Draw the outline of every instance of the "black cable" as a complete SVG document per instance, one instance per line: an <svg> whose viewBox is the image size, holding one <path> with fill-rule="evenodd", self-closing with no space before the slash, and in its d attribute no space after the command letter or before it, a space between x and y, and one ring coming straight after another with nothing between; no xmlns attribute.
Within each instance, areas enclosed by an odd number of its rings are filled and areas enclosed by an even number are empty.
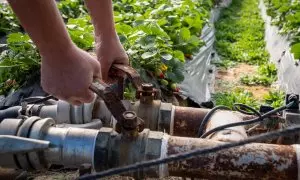
<svg viewBox="0 0 300 180"><path fill-rule="evenodd" d="M170 162L182 160L191 158L195 156L204 155L211 153L215 153L218 151L240 146L251 143L259 141L261 141L269 139L274 139L283 136L291 135L299 132L300 130L300 125L296 125L298 126L289 127L283 130L275 131L247 138L247 139L236 142L222 144L217 146L198 149L183 153L171 155L165 158L161 159L156 159L143 162L137 163L123 167L115 168L97 173L88 175L85 175L78 178L78 179L83 180L88 180L105 177L122 173L136 171L141 168L149 168L149 167L161 164L170 163Z"/></svg>
<svg viewBox="0 0 300 180"><path fill-rule="evenodd" d="M206 126L208 122L211 117L216 111L220 109L225 110L231 110L230 108L226 106L220 105L221 106L217 106L212 109L206 114L201 123L198 130L198 137L200 137L204 132Z"/></svg>
<svg viewBox="0 0 300 180"><path fill-rule="evenodd" d="M281 111L290 107L294 104L294 102L290 102L290 103L286 105L273 110L266 113L257 118L253 118L255 119L240 122L232 123L220 126L210 130L211 131L208 131L201 136L201 138L204 138L213 133L230 127L240 126L252 124L257 123L262 121L268 116Z"/></svg>
<svg viewBox="0 0 300 180"><path fill-rule="evenodd" d="M51 99L57 100L58 99L53 96L53 95L49 95L40 99L35 100L30 102L30 101L26 103L30 104L36 104L44 102ZM23 103L25 101L26 102L26 100L23 100Z"/></svg>
<svg viewBox="0 0 300 180"><path fill-rule="evenodd" d="M233 103L233 109L244 114L249 115L256 115L260 117L261 115L262 114L253 108L247 105L239 103L235 103L234 105ZM250 112L246 110L250 110L252 112Z"/></svg>

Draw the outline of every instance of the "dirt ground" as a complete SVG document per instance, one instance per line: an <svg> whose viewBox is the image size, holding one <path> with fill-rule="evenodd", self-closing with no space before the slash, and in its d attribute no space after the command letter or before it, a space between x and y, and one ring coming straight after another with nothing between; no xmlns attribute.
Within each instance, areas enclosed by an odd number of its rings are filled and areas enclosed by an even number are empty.
<svg viewBox="0 0 300 180"><path fill-rule="evenodd" d="M222 68L218 68L217 70L216 77L215 90L216 92L229 91L233 88L238 88L236 87L242 88L249 91L253 93L254 97L257 99L262 99L265 94L267 94L270 89L270 87L258 86L249 86L243 85L239 82L240 78L244 75L253 75L258 72L257 71L257 66L242 63L235 66L236 67L226 69Z"/></svg>
<svg viewBox="0 0 300 180"><path fill-rule="evenodd" d="M43 171L28 172L20 170L8 169L4 169L0 167L0 180L51 180L73 180L79 177L79 173L78 170L74 169L63 169L59 170ZM111 176L113 177L103 178L100 179L104 180L133 180L135 179L131 177L117 176ZM170 177L159 179L162 180L190 180L190 178L171 177ZM147 180L155 180L158 178L147 178Z"/></svg>

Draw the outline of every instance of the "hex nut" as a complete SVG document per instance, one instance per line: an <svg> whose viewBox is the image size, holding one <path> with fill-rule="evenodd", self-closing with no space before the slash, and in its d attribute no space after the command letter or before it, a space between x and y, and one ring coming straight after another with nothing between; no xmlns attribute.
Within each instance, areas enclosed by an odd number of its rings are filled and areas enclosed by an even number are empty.
<svg viewBox="0 0 300 180"><path fill-rule="evenodd" d="M163 132L154 131L150 131L149 135L148 136L148 140L146 148L146 155L148 159L151 159L160 158L161 153L161 149L162 141L164 134Z"/></svg>
<svg viewBox="0 0 300 180"><path fill-rule="evenodd" d="M163 140L164 133L162 132L154 131L150 131L148 135L148 138L145 152L145 156L146 160L157 159L161 157L161 148ZM158 165L159 166L154 166L146 170L145 169L145 174L147 174L147 176L154 177L159 177L160 175L160 166Z"/></svg>
<svg viewBox="0 0 300 180"><path fill-rule="evenodd" d="M159 123L158 121L159 125L159 130L164 131L162 130L166 130L168 134L169 133L171 132L169 132L171 121L172 115L172 111L173 107L172 103L161 103L160 108Z"/></svg>
<svg viewBox="0 0 300 180"><path fill-rule="evenodd" d="M142 89L145 91L152 91L153 89L153 84L149 83L143 83L142 85Z"/></svg>
<svg viewBox="0 0 300 180"><path fill-rule="evenodd" d="M124 119L123 126L125 128L127 128L132 130L137 128L138 121L136 113L133 111L127 111L123 113L123 121Z"/></svg>

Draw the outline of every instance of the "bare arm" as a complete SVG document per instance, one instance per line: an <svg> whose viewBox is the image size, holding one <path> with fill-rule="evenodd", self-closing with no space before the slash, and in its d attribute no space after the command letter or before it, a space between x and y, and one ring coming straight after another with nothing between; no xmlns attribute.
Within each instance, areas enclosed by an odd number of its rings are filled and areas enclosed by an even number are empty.
<svg viewBox="0 0 300 180"><path fill-rule="evenodd" d="M22 25L31 38L37 46L43 56L44 53L56 51L61 51L72 46L72 42L67 32L66 28L57 8L54 0L8 0L9 3L19 19Z"/></svg>
<svg viewBox="0 0 300 180"><path fill-rule="evenodd" d="M105 81L110 82L108 75L109 70L112 64L116 63L119 64L129 64L128 58L124 49L119 40L114 26L113 11L112 4L112 0L84 0L90 13L93 25L94 25L95 32L96 48L96 52L98 60L101 64L102 72L102 77Z"/></svg>
<svg viewBox="0 0 300 180"><path fill-rule="evenodd" d="M19 19L22 25L39 49L42 58L41 71L41 84L44 90L60 99L65 100L73 104L78 105L85 102L92 102L94 95L90 90L89 92L89 87L93 80L93 78L101 78L101 71L99 62L86 52L76 47L69 37L65 26L57 8L55 0L8 0L9 3Z"/></svg>
<svg viewBox="0 0 300 180"><path fill-rule="evenodd" d="M90 13L95 30L95 33L96 41L100 42L102 40L106 40L106 38L117 38L115 31L113 16L112 4L112 0L85 0L86 4L87 7Z"/></svg>

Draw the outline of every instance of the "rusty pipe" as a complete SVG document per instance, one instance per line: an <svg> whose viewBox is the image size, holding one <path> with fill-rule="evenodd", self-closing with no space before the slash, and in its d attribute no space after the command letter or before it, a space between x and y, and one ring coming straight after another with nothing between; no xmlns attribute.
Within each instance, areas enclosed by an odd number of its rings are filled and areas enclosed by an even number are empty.
<svg viewBox="0 0 300 180"><path fill-rule="evenodd" d="M278 145L255 143L254 143L243 146L221 151L208 155L195 157L187 160L174 162L168 164L169 175L174 176L210 179L297 179L298 175L299 149L300 145ZM167 155L177 154L200 148L215 146L221 143L219 142L210 140L202 139L179 137L170 136L168 140L167 151Z"/></svg>
<svg viewBox="0 0 300 180"><path fill-rule="evenodd" d="M211 109L197 108L185 107L175 106L175 111L173 121L174 122L170 124L170 134L176 136L192 137L196 137L198 133L198 129L202 121L205 116L210 110Z"/></svg>

